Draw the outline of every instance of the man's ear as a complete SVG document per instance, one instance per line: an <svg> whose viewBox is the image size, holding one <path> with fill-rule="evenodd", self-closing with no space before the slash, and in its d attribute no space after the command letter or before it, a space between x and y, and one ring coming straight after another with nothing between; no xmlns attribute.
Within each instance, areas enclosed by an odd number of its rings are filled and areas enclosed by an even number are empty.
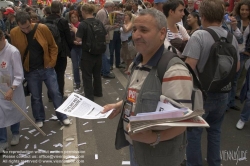
<svg viewBox="0 0 250 166"><path fill-rule="evenodd" d="M164 41L166 37L167 30L164 26L160 31L160 40L163 41Z"/></svg>

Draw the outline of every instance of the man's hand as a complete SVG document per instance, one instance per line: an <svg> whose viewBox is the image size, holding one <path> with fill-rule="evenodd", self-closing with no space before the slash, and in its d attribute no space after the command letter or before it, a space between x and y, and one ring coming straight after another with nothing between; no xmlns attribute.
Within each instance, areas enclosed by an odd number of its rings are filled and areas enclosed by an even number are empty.
<svg viewBox="0 0 250 166"><path fill-rule="evenodd" d="M230 24L233 30L236 30L237 28L237 22L236 18L232 16L233 17L229 17L229 18L231 22Z"/></svg>
<svg viewBox="0 0 250 166"><path fill-rule="evenodd" d="M113 109L112 113L110 114L108 118L111 119L112 119L118 115L121 111L122 107L122 101L119 102L114 104L109 104L104 106L104 110L100 113L105 113Z"/></svg>
<svg viewBox="0 0 250 166"><path fill-rule="evenodd" d="M5 96L5 100L11 101L13 97L13 91L14 90L10 89L6 92Z"/></svg>
<svg viewBox="0 0 250 166"><path fill-rule="evenodd" d="M144 131L139 133L133 134L131 134L129 135L132 140L148 144L154 143L157 139L157 134L152 131L153 130L147 130L149 131ZM129 123L126 127L127 132L128 130L130 126L130 125Z"/></svg>

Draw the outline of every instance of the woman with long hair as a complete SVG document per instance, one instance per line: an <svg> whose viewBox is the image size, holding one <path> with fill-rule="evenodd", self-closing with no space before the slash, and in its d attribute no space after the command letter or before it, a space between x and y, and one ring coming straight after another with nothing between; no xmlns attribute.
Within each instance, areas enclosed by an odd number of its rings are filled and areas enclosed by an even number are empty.
<svg viewBox="0 0 250 166"><path fill-rule="evenodd" d="M132 62L136 54L136 52L131 40L132 32L132 28L133 24L131 20L132 18L132 13L127 11L124 14L124 23L122 27L120 28L121 36L121 40L122 44L121 49L121 56L123 60L126 64L126 66L125 70L124 70L127 75L128 72L128 68L129 66Z"/></svg>
<svg viewBox="0 0 250 166"><path fill-rule="evenodd" d="M189 14L187 18L187 23L190 28L191 28L188 33L190 37L196 30L200 29L201 23L199 15L197 12L193 12Z"/></svg>
<svg viewBox="0 0 250 166"><path fill-rule="evenodd" d="M74 41L74 45L71 50L71 59L73 66L73 71L75 87L74 90L75 92L79 92L81 88L80 83L81 83L80 79L80 75L79 66L82 53L82 48L80 44L75 41ZM79 16L77 11L73 10L69 12L70 26L69 24L70 28L72 26L76 28L78 28L79 24L80 24L79 20ZM76 33L72 32L72 36L73 40L75 40L75 34Z"/></svg>
<svg viewBox="0 0 250 166"><path fill-rule="evenodd" d="M231 92L229 96L228 109L240 110L240 109L235 103L235 98L237 91L241 91L239 90L241 89L246 76L246 70L244 70L244 65L247 59L249 59L250 55L250 52L246 51L246 42L249 37L250 28L249 23L250 25L250 2L247 0L243 0L239 2L238 3L234 10L235 17L237 21L237 27L239 28L243 35L243 43L241 44L239 44L240 58L240 68L238 72L236 74L233 84Z"/></svg>

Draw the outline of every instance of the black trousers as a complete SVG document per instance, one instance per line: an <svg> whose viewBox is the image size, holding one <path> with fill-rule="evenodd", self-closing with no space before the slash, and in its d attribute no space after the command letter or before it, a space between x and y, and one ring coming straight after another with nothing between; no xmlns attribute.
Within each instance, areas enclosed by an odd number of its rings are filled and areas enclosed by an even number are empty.
<svg viewBox="0 0 250 166"><path fill-rule="evenodd" d="M83 55L81 61L82 79L83 80L85 97L89 99L90 100L94 101L94 95L96 96L100 96L100 98L103 94L102 93L101 71L102 61L102 55L92 55L85 52L83 52Z"/></svg>
<svg viewBox="0 0 250 166"><path fill-rule="evenodd" d="M60 55L58 55L57 60L55 68L54 66L57 75L57 79L59 87L59 90L63 98L64 94L64 88L65 82L64 78L65 72L67 65L67 57L60 57Z"/></svg>

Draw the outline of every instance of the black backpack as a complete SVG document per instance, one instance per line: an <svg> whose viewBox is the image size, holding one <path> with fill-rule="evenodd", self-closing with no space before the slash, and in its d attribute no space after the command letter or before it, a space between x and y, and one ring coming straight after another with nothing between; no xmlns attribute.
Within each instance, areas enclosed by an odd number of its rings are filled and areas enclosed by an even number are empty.
<svg viewBox="0 0 250 166"><path fill-rule="evenodd" d="M236 73L238 59L237 56L237 52L236 48L232 45L233 37L233 36L229 31L226 38L224 37L219 37L215 31L211 29L207 28L208 29L203 29L210 33L213 38L215 42L211 47L208 59L204 67L203 73L198 70L198 75L203 88L206 92L221 93L225 93L229 92L232 88L232 82Z"/></svg>
<svg viewBox="0 0 250 166"><path fill-rule="evenodd" d="M106 34L107 34L105 29L103 25L100 21L96 19L92 20L87 19L82 22L85 22L87 25L87 36L86 40L83 44L83 50L90 53L91 54L95 55L99 55L103 54L106 50Z"/></svg>
<svg viewBox="0 0 250 166"><path fill-rule="evenodd" d="M58 18L54 20L46 20L44 24L48 27L51 32L58 47L58 52L59 54L62 50L62 40L60 34L60 32L57 26L58 22L59 22L60 18Z"/></svg>

